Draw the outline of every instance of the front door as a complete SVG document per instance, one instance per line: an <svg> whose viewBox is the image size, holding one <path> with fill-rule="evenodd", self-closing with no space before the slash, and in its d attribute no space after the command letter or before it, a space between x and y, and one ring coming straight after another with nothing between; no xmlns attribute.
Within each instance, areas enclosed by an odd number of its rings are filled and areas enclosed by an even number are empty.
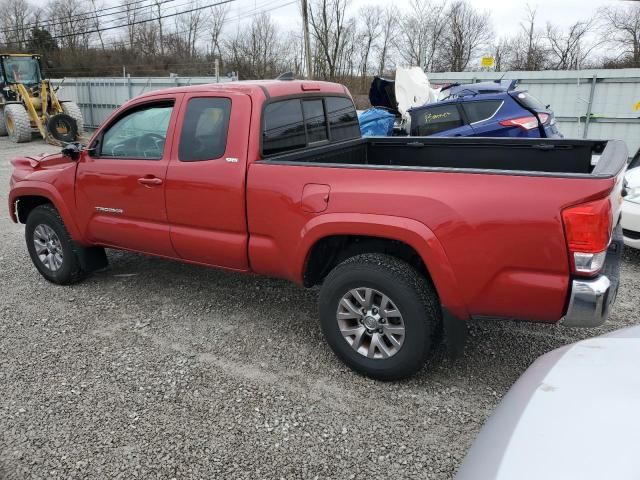
<svg viewBox="0 0 640 480"><path fill-rule="evenodd" d="M248 240L245 199L245 181L251 107L250 98L244 94L228 92L217 96L204 93L185 94L174 138L173 151L166 176L166 193L167 215L171 228L171 241L178 255L185 260L241 271L248 270L247 246Z"/></svg>
<svg viewBox="0 0 640 480"><path fill-rule="evenodd" d="M147 100L134 105L111 120L95 139L90 147L96 149L89 154L84 154L78 166L76 182L77 207L81 217L81 225L86 225L85 235L92 243L165 256L175 256L170 239L165 202L165 189L166 173L172 145L168 135L169 125L174 124L179 105L179 97L164 98L156 100Z"/></svg>

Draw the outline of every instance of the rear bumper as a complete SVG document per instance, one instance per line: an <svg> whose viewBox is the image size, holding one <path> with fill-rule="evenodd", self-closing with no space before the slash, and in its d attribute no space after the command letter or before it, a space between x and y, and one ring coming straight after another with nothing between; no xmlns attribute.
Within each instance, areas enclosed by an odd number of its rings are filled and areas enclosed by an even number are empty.
<svg viewBox="0 0 640 480"><path fill-rule="evenodd" d="M613 238L608 250L602 274L592 279L576 279L572 281L571 291L567 313L561 321L563 325L571 327L595 327L603 324L608 317L612 305L617 295L619 280L620 259L623 246L622 230L619 225L614 232Z"/></svg>

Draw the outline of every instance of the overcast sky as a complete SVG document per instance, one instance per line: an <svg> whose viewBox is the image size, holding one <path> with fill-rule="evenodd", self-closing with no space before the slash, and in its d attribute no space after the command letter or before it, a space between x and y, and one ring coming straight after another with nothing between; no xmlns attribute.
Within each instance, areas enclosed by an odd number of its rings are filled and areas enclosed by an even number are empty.
<svg viewBox="0 0 640 480"><path fill-rule="evenodd" d="M627 4L632 2L616 0L525 0L470 0L471 4L478 9L490 12L495 33L499 37L516 33L519 28L519 23L525 15L527 4L537 9L537 19L541 26L545 25L548 21L561 26L566 26L580 19L587 18L595 14L601 6ZM290 25L294 22L299 22L298 6L294 4L271 11L273 16L284 25ZM385 6L390 0L352 0L351 10L354 15L361 6L369 4ZM256 6L260 9L261 0L238 0L233 8L242 10L251 9ZM409 11L411 0L391 0L402 10ZM273 5L284 4L286 0L269 2Z"/></svg>
<svg viewBox="0 0 640 480"><path fill-rule="evenodd" d="M525 17L527 4L537 8L537 20L542 28L548 21L557 25L566 26L578 20L591 17L601 6L628 4L633 2L620 0L482 0L469 0L477 9L490 12L494 31L497 37L512 35L518 31L520 21ZM267 11L280 23L284 30L301 28L299 9L300 0L235 0L230 5L226 34L231 33L258 12ZM408 11L411 4L410 0L351 0L350 12L355 15L360 7L368 4L384 6L392 1L403 11ZM189 0L176 0L166 5L165 14L184 9ZM96 0L97 5L103 4L108 7L119 5L119 0ZM30 0L32 4L44 7L48 0ZM217 0L200 0L201 6L213 3ZM112 15L116 11L111 9Z"/></svg>

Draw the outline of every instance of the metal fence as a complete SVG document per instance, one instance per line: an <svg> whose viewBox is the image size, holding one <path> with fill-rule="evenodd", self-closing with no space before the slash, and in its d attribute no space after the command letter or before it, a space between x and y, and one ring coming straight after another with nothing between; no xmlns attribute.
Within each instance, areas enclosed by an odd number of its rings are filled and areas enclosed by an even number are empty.
<svg viewBox="0 0 640 480"><path fill-rule="evenodd" d="M429 73L429 80L435 84L455 82L467 83L501 79L519 79L521 88L526 89L551 107L555 112L559 128L567 138L621 139L627 143L631 155L640 148L640 69L612 70L546 71L539 72L527 71L516 71L504 73L489 72ZM185 77L137 78L66 78L58 94L63 99L76 101L83 110L86 126L95 128L102 123L113 110L131 98L145 92L175 86L215 83L216 77ZM233 81L227 77L220 77L220 82ZM60 85L63 80L53 80L54 85Z"/></svg>
<svg viewBox="0 0 640 480"><path fill-rule="evenodd" d="M58 94L60 99L75 101L82 109L86 127L97 128L114 110L130 99L147 92L172 87L216 83L216 77L162 77L156 78L152 77L146 78L135 77L131 78L119 77L99 77L94 78L76 78L52 79L52 84L60 87ZM228 77L219 77L219 83L225 83L235 80Z"/></svg>
<svg viewBox="0 0 640 480"><path fill-rule="evenodd" d="M640 69L602 70L557 71L516 71L503 73L488 72L434 73L428 75L431 83L440 84L455 82L468 83L501 79L520 79L519 88L525 89L545 103L550 105L556 116L560 131L568 138L618 139L626 141L631 156L640 148Z"/></svg>

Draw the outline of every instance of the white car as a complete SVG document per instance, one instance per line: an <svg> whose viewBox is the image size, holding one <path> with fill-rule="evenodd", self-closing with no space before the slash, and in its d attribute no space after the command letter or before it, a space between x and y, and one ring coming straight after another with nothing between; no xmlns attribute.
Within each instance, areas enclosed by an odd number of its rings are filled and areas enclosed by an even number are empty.
<svg viewBox="0 0 640 480"><path fill-rule="evenodd" d="M622 215L621 222L623 230L624 244L630 247L640 249L640 166L636 166L627 172L626 176L627 188L627 194L624 198L622 206Z"/></svg>
<svg viewBox="0 0 640 480"><path fill-rule="evenodd" d="M515 383L480 432L457 473L456 480L635 480L640 478L640 378L637 367L640 360L640 325L613 332L607 335L578 342L553 351L539 358Z"/></svg>

